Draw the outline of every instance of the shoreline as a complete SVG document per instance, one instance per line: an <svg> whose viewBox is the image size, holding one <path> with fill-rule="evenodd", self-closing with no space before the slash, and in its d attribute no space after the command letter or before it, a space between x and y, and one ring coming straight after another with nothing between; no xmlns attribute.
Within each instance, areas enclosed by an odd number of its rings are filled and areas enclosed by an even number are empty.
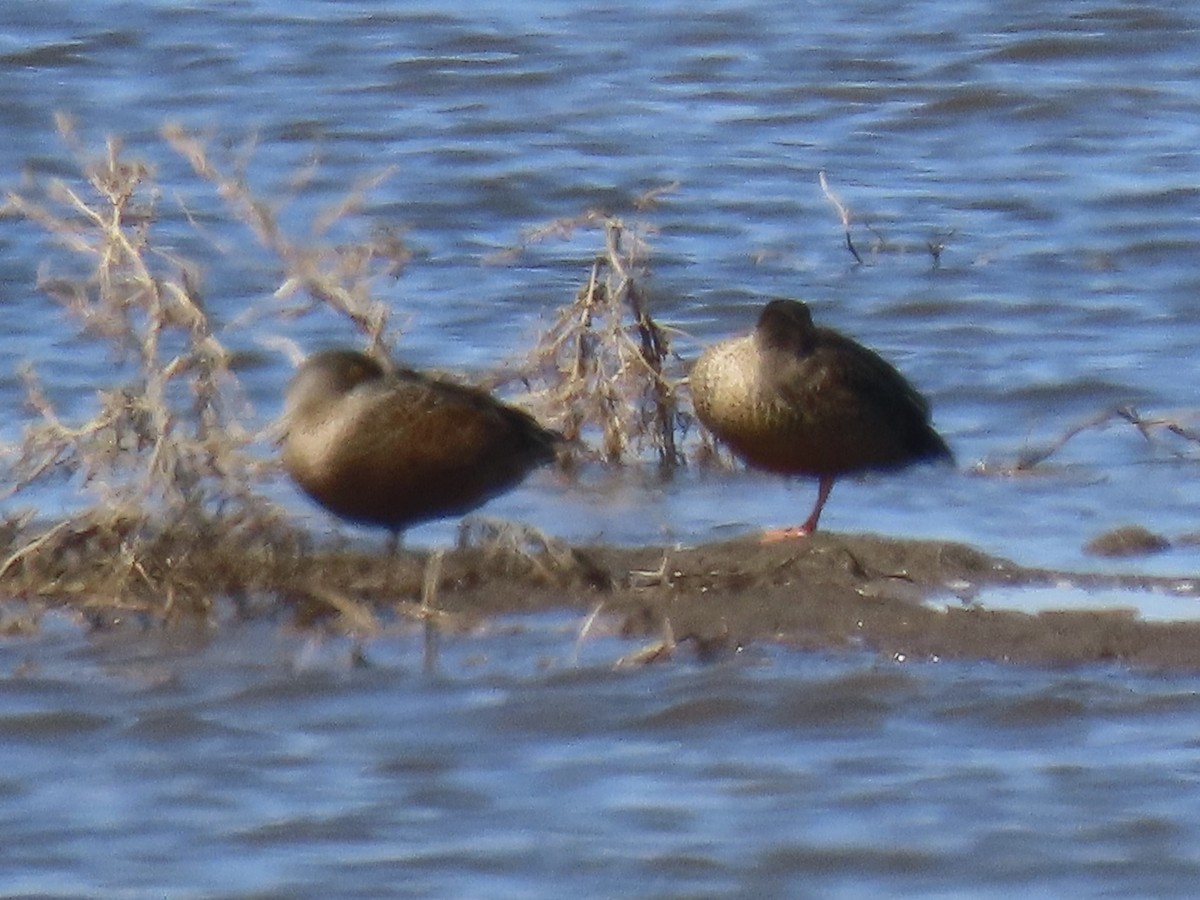
<svg viewBox="0 0 1200 900"><path fill-rule="evenodd" d="M288 617L295 625L369 637L392 617L416 618L438 628L455 631L497 616L554 611L603 612L625 637L658 639L662 657L677 652L711 658L755 642L775 642L801 649L864 649L896 660L970 659L1052 666L1099 663L1200 672L1200 621L1146 621L1127 609L1078 609L1037 613L981 607L971 598L990 586L1160 592L1175 597L1200 596L1200 587L1190 579L1150 575L1079 573L1028 567L960 543L820 532L801 540L762 544L755 535L692 547L570 546L514 525L501 524L475 537L475 544L444 551L402 550L393 555L351 547L311 546L311 539L294 531L218 539L176 534L139 544L102 529L51 529L29 543L29 534L9 534L8 563L0 576L0 593L26 610L6 609L4 634L34 633L42 610L73 608L96 630L132 621L154 628L201 617L215 624L228 607L235 620Z"/></svg>

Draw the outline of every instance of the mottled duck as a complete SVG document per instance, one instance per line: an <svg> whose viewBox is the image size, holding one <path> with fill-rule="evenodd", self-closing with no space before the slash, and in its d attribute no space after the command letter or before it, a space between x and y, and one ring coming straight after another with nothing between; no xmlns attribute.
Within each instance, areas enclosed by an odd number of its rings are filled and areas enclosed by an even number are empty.
<svg viewBox="0 0 1200 900"><path fill-rule="evenodd" d="M799 526L767 532L765 539L805 536L815 530L836 477L858 472L894 469L921 461L952 460L950 449L931 425L929 404L895 368L875 352L830 329L814 325L808 306L795 300L772 300L761 310L756 329L751 334L718 343L705 350L691 371L689 382L695 411L700 420L750 466L782 474L819 478L818 498L808 519Z"/></svg>
<svg viewBox="0 0 1200 900"><path fill-rule="evenodd" d="M365 354L349 350L328 350L308 357L286 388L282 458L285 470L304 492L327 510L349 521L386 527L396 535L408 526L437 518L464 514L519 483L532 469L552 460L561 437L539 425L530 415L498 401L485 391L445 381L405 368L389 369Z"/></svg>

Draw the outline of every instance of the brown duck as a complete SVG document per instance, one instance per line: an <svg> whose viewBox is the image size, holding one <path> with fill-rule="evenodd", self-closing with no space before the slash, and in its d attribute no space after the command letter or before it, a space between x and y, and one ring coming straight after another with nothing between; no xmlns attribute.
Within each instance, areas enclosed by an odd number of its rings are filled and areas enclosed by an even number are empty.
<svg viewBox="0 0 1200 900"><path fill-rule="evenodd" d="M814 325L807 305L795 300L773 300L763 308L754 333L719 343L705 350L690 373L690 385L695 411L700 420L751 466L774 472L818 477L818 499L808 519L800 526L768 532L764 539L804 536L814 531L836 477L858 471L895 469L923 460L953 460L949 448L930 424L929 404L894 367L873 351L832 330Z"/></svg>
<svg viewBox="0 0 1200 900"><path fill-rule="evenodd" d="M333 514L355 522L383 526L396 533L410 525L437 518L466 513L520 482L530 470L553 459L560 436L541 427L531 416L500 402L482 390L462 386L403 368L390 370L362 352L331 349L308 357L287 387L284 416L283 463L288 474L311 497Z"/></svg>

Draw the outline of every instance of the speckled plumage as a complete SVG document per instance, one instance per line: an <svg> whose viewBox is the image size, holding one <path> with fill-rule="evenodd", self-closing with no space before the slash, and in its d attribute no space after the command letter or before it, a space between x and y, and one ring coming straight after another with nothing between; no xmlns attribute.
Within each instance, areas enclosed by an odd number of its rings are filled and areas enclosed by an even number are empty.
<svg viewBox="0 0 1200 900"><path fill-rule="evenodd" d="M398 530L427 520L466 513L517 484L532 469L553 459L559 436L541 427L532 417L491 397L487 392L436 379L408 369L388 371L367 355L349 350L329 350L308 357L293 378L285 394L283 467L307 494L332 513L349 520Z"/></svg>
<svg viewBox="0 0 1200 900"><path fill-rule="evenodd" d="M778 473L814 476L822 481L817 503L807 522L787 532L798 536L814 530L835 478L856 471L893 469L924 460L951 460L950 450L931 425L928 403L897 370L875 352L834 331L813 324L807 305L795 300L773 300L762 309L755 332L708 347L694 366L689 379L695 410L701 421L751 466Z"/></svg>

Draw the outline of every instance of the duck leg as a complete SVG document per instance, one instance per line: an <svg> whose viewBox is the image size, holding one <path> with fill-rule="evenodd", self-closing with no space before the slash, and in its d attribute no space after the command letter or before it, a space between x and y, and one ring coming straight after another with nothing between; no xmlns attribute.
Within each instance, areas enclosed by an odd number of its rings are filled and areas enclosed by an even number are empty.
<svg viewBox="0 0 1200 900"><path fill-rule="evenodd" d="M819 486L817 499L812 511L807 519L801 525L778 529L773 529L764 533L761 540L765 543L805 537L816 530L820 515L832 489L835 479L833 475L821 475L819 481Z"/></svg>

